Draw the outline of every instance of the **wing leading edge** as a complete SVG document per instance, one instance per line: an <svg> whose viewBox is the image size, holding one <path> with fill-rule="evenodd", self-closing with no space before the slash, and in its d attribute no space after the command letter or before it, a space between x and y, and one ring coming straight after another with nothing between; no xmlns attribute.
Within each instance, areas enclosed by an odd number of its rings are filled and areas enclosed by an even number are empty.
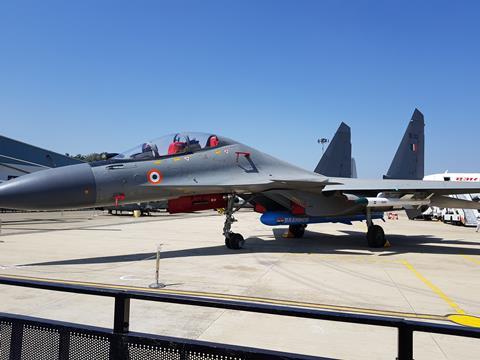
<svg viewBox="0 0 480 360"><path fill-rule="evenodd" d="M437 181L407 180L374 180L352 179L342 179L330 178L329 182L336 182L342 184L330 185L326 185L322 192L334 192L336 191L344 193L367 193L371 194L383 192L392 192L401 194L422 193L426 193L440 195L447 195L471 193L475 193L480 192L480 184L457 183Z"/></svg>

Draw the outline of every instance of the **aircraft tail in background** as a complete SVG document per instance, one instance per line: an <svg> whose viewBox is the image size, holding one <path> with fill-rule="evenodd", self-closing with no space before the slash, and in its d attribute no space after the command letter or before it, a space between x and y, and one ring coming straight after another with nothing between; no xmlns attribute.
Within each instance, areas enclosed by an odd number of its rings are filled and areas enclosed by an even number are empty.
<svg viewBox="0 0 480 360"><path fill-rule="evenodd" d="M424 131L424 115L416 108L411 119L387 173L384 177L384 179L401 179L422 180L424 176L424 150L425 146Z"/></svg>
<svg viewBox="0 0 480 360"><path fill-rule="evenodd" d="M341 177L348 178L352 177L352 155L351 134L351 130L349 126L342 122L336 132L328 147L317 165L314 172L330 177Z"/></svg>
<svg viewBox="0 0 480 360"><path fill-rule="evenodd" d="M424 152L425 148L424 121L424 115L417 109L415 109L407 128L387 173L383 178L386 179L398 179L423 180L424 176ZM411 219L418 217L426 209L414 208L405 209L407 216Z"/></svg>

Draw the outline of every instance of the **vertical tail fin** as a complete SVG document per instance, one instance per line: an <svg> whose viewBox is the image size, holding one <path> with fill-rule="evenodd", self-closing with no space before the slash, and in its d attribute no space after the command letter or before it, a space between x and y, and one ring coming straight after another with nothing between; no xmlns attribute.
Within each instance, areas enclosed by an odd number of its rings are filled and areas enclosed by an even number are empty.
<svg viewBox="0 0 480 360"><path fill-rule="evenodd" d="M351 131L349 126L342 122L322 157L316 167L314 171L325 176L350 178L352 174L352 159L351 155L352 151L351 140Z"/></svg>
<svg viewBox="0 0 480 360"><path fill-rule="evenodd" d="M384 178L389 179L423 179L424 175L424 115L416 108L411 119L388 171Z"/></svg>
<svg viewBox="0 0 480 360"><path fill-rule="evenodd" d="M415 179L419 180L423 179L424 175L424 115L417 109L415 109L411 119L388 171L384 178L389 179ZM413 208L405 209L408 219L413 219L416 217L421 215L422 211L421 209Z"/></svg>

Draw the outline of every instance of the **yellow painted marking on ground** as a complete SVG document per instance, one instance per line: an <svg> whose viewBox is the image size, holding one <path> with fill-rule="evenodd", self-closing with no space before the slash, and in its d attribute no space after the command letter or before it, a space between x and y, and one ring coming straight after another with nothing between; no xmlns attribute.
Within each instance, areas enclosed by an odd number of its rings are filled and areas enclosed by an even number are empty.
<svg viewBox="0 0 480 360"><path fill-rule="evenodd" d="M414 275L426 285L436 294L443 300L459 314L466 315L465 311L460 308L458 304L457 304L450 298L440 289L427 279L412 266L408 261L404 260L402 260L402 264L408 268Z"/></svg>
<svg viewBox="0 0 480 360"><path fill-rule="evenodd" d="M87 282L66 280L50 279L13 275L6 275L0 274L0 277L15 279L38 281L39 282L47 282L59 284L76 285L80 285L104 289L141 291L145 292L202 297L217 299L245 301L275 305L279 305L308 308L323 310L341 311L345 312L386 316L444 321L448 320L446 316L431 314L418 314L402 312L341 306L284 300L245 296L215 293L181 290L159 289L153 289L140 287L120 285L113 285Z"/></svg>
<svg viewBox="0 0 480 360"><path fill-rule="evenodd" d="M469 261L474 263L480 265L480 260L475 257L466 255L462 255L463 257Z"/></svg>
<svg viewBox="0 0 480 360"><path fill-rule="evenodd" d="M447 317L449 320L460 325L478 328L480 328L480 318L475 316L467 315L456 314L452 314Z"/></svg>

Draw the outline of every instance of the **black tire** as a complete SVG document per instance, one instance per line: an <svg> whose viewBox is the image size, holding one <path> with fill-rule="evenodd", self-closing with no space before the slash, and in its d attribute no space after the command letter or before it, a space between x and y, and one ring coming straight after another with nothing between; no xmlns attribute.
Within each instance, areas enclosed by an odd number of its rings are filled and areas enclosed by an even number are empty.
<svg viewBox="0 0 480 360"><path fill-rule="evenodd" d="M227 248L232 249L232 245L231 244L230 239L229 237L225 237L225 244Z"/></svg>
<svg viewBox="0 0 480 360"><path fill-rule="evenodd" d="M289 232L296 238L301 238L304 236L305 230L307 225L301 224L299 225L290 225L289 228Z"/></svg>
<svg viewBox="0 0 480 360"><path fill-rule="evenodd" d="M367 236L368 246L372 248L380 248L385 246L386 242L386 240L384 232L382 227L378 225L373 225L368 228Z"/></svg>
<svg viewBox="0 0 480 360"><path fill-rule="evenodd" d="M245 241L242 235L237 233L233 233L229 234L229 239L228 241L231 247L229 248L237 250L243 248Z"/></svg>

